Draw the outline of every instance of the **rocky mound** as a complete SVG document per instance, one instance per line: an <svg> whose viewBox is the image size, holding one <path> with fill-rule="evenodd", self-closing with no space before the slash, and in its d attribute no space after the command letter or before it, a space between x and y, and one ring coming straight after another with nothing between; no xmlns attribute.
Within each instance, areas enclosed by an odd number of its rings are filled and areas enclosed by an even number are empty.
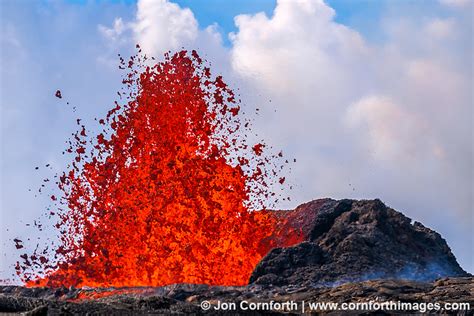
<svg viewBox="0 0 474 316"><path fill-rule="evenodd" d="M301 228L305 238L304 242L289 248L275 248L263 258L254 271L249 283L281 285L296 284L307 286L320 286L375 279L405 279L421 281L432 281L441 277L469 275L460 267L445 240L437 233L425 227L419 222L412 223L411 219L385 205L379 200L344 200L320 199L301 205L292 211L277 211L277 215L289 219L285 226Z"/></svg>

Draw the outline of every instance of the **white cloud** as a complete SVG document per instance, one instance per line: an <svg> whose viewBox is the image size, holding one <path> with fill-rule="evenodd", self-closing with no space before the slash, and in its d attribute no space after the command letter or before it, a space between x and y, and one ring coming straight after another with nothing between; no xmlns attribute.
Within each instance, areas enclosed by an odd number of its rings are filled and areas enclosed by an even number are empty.
<svg viewBox="0 0 474 316"><path fill-rule="evenodd" d="M99 31L115 49L104 56L100 56L100 61L115 67L115 54L118 46L129 50L139 44L143 52L150 56L160 58L168 51L176 51L182 49L196 49L202 54L216 62L219 71L224 72L226 67L220 67L228 64L226 57L227 51L223 46L219 26L215 23L204 28L199 28L198 22L189 8L183 8L176 4L167 0L140 0L137 4L137 12L134 19L125 22L120 17L115 19L112 27L98 26Z"/></svg>
<svg viewBox="0 0 474 316"><path fill-rule="evenodd" d="M98 26L98 29L101 34L108 39L112 41L116 41L128 27L124 24L122 18L116 18L114 21L113 25L111 28L101 25Z"/></svg>
<svg viewBox="0 0 474 316"><path fill-rule="evenodd" d="M444 19L436 18L429 21L426 25L426 31L428 36L437 39L443 39L448 38L455 35L455 31L456 25L455 21L452 19Z"/></svg>
<svg viewBox="0 0 474 316"><path fill-rule="evenodd" d="M137 5L137 15L132 27L135 35L135 39L141 46L144 51L153 55L162 55L165 51L178 49L192 42L196 39L198 32L198 24L191 10L187 8L182 8L178 5L165 0L140 0Z"/></svg>
<svg viewBox="0 0 474 316"><path fill-rule="evenodd" d="M313 84L324 81L328 84L342 80L341 76L345 71L345 67L352 67L358 59L366 53L366 46L358 33L342 25L333 22L335 12L322 1L301 0L297 1L279 0L273 16L269 19L263 12L255 15L240 15L235 18L235 22L239 30L236 34L230 34L233 45L232 54L232 65L235 71L242 75L260 82L263 86L280 91L284 93L294 88L295 83L301 86L312 89Z"/></svg>
<svg viewBox="0 0 474 316"><path fill-rule="evenodd" d="M409 112L395 103L389 98L381 96L367 96L352 104L347 110L345 118L346 123L351 129L356 129L361 138L368 140L366 145L374 158L385 163L389 162L397 164L409 162L414 159L427 159L426 155L430 155L435 153L439 154L443 151L439 145L431 144L431 140L428 134L427 125L421 118Z"/></svg>

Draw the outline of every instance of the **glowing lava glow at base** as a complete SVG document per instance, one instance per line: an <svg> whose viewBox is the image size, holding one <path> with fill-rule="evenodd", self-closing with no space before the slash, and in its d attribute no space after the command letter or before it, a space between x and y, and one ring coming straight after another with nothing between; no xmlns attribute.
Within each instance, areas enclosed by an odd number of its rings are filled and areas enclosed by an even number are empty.
<svg viewBox="0 0 474 316"><path fill-rule="evenodd" d="M89 286L93 287L156 286L178 283L196 283L214 285L246 285L256 264L273 247L290 245L301 241L298 232L285 231L285 238L275 238L280 234L278 220L270 211L251 211L264 208L264 203L277 197L268 191L272 182L282 184L286 181L280 175L282 154L266 154L264 143L248 144L245 135L250 134L249 123L241 118L239 101L220 76L213 78L210 72L196 52L182 51L148 67L151 60L144 56L133 56L127 64L122 60L121 67L130 69L124 81L127 94L122 105L117 102L105 118L98 121L104 130L93 137L81 124L67 151L74 156L68 170L57 178L61 196L50 196L56 202L60 243L55 248L52 256L38 250L29 255L22 255L23 261L16 266L17 272L28 286Z"/></svg>

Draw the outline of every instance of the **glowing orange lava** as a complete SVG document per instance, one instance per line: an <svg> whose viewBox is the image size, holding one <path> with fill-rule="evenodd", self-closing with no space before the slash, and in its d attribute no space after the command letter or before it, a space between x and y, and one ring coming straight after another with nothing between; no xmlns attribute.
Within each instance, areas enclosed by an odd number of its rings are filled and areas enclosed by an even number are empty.
<svg viewBox="0 0 474 316"><path fill-rule="evenodd" d="M247 285L250 274L263 255L276 245L273 236L277 221L276 217L265 211L250 211L263 207L263 201L273 198L268 189L271 178L283 185L285 178L278 176L279 167L274 163L281 155L265 156L265 144L247 144L245 136L249 123L241 124L239 103L220 75L214 78L197 53L182 51L152 66L145 66L146 57L132 57L127 65L130 71L124 82L128 92L125 104L118 104L99 122L104 128L103 132L92 138L83 125L68 150L74 157L69 170L60 176L59 187L63 193L61 197L52 196L60 205L58 227L61 243L55 251L56 263L50 263L46 255L23 255L23 263L17 263L17 272L29 286L157 286L175 283L200 283L214 285ZM300 240L295 234L284 243L291 244Z"/></svg>

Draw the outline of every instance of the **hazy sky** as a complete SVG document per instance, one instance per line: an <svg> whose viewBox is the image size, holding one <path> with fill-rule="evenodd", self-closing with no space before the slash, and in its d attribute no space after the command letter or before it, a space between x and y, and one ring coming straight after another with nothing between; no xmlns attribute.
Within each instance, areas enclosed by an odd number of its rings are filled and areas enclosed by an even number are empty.
<svg viewBox="0 0 474 316"><path fill-rule="evenodd" d="M48 204L48 195L35 195L43 179L63 170L67 162L61 154L66 145L65 141L76 128L75 119L80 116L91 130L96 127L93 117L103 117L113 103L120 85L117 54L129 55L137 42L150 55L161 56L166 51L183 47L196 49L210 61L215 72L221 72L234 89L239 88L244 107L262 109L254 125L266 142L298 159L288 180L296 186L289 194L293 201L280 207L289 209L314 198L379 198L389 205L442 234L465 269L474 273L473 246L473 95L472 32L473 0L394 1L345 0L218 1L165 0L115 1L7 1L0 3L1 13L1 147L0 278L9 278L19 254L14 247L12 238L31 239L27 246L36 246L37 231L25 226L40 218L45 224L49 221L42 216ZM46 227L42 237L55 236L55 230ZM62 90L63 99L54 98L54 91Z"/></svg>

